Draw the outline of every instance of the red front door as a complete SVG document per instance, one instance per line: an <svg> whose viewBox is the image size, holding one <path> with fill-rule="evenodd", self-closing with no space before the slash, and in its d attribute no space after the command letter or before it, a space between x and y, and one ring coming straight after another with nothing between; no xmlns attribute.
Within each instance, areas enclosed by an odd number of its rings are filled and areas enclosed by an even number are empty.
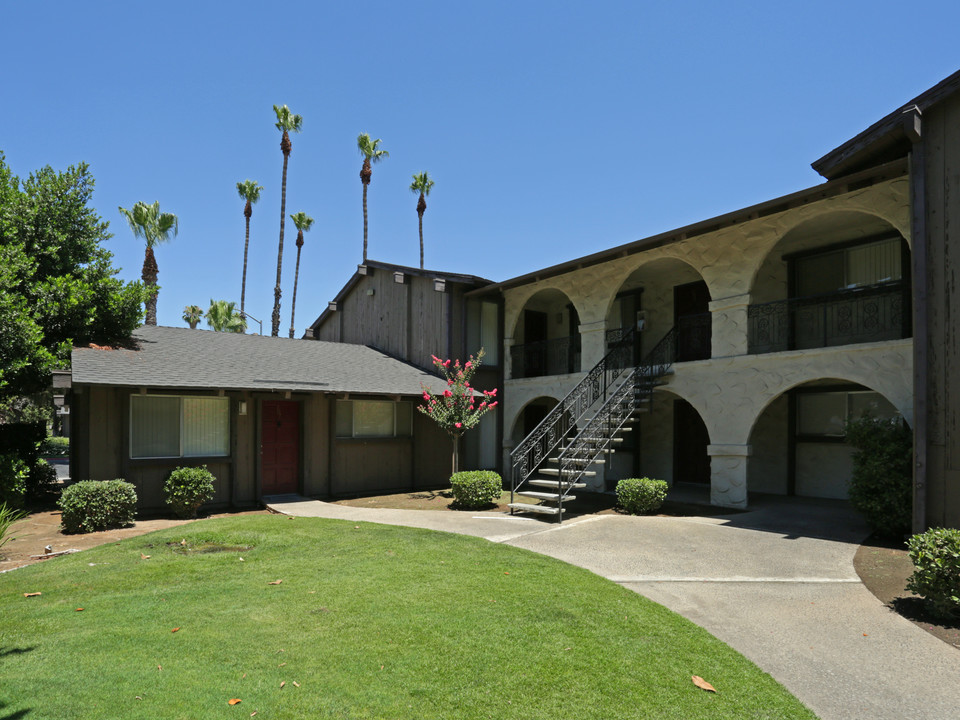
<svg viewBox="0 0 960 720"><path fill-rule="evenodd" d="M262 478L261 495L267 495L294 493L298 492L299 476L299 403L292 401L264 401L261 406L261 468Z"/></svg>

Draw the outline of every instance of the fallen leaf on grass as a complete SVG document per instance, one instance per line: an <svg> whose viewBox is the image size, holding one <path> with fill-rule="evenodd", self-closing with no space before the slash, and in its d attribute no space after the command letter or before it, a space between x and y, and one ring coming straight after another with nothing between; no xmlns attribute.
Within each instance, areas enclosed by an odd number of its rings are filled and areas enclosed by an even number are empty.
<svg viewBox="0 0 960 720"><path fill-rule="evenodd" d="M142 561L150 558L152 556L141 553L140 556Z"/></svg>
<svg viewBox="0 0 960 720"><path fill-rule="evenodd" d="M286 683L285 681L281 681L280 686L278 686L282 689L285 685Z"/></svg>
<svg viewBox="0 0 960 720"><path fill-rule="evenodd" d="M180 542L181 547L182 546L186 546L187 544L186 540L184 539L183 538Z"/></svg>
<svg viewBox="0 0 960 720"><path fill-rule="evenodd" d="M504 572L505 575L509 575L510 573L507 571Z"/></svg>
<svg viewBox="0 0 960 720"><path fill-rule="evenodd" d="M267 583L270 585L278 585L282 583L282 579L278 579L278 580Z"/></svg>
<svg viewBox="0 0 960 720"><path fill-rule="evenodd" d="M239 556L239 561L244 562L244 558L240 557Z"/></svg>
<svg viewBox="0 0 960 720"><path fill-rule="evenodd" d="M253 711L252 713L251 711L250 717L253 717L257 715L258 714L257 711Z"/></svg>
<svg viewBox="0 0 960 720"><path fill-rule="evenodd" d="M175 633L179 631L182 628L180 627L179 626L172 629L171 628L171 633Z"/></svg>
<svg viewBox="0 0 960 720"><path fill-rule="evenodd" d="M30 592L26 593L22 593L25 598L35 597L43 594L40 592Z"/></svg>
<svg viewBox="0 0 960 720"><path fill-rule="evenodd" d="M138 700L142 700L142 697L138 695L139 696L135 696L135 699Z"/></svg>
<svg viewBox="0 0 960 720"><path fill-rule="evenodd" d="M158 671L162 671L162 666L160 665L157 666Z"/></svg>
<svg viewBox="0 0 960 720"><path fill-rule="evenodd" d="M278 667L282 667L286 665L288 663L284 662L278 665Z"/></svg>
<svg viewBox="0 0 960 720"><path fill-rule="evenodd" d="M300 685L297 681L293 681L293 683L292 683L294 686L299 688L300 686Z"/></svg>
<svg viewBox="0 0 960 720"><path fill-rule="evenodd" d="M717 693L715 688L701 677L694 674L691 679L696 686L706 691Z"/></svg>
<svg viewBox="0 0 960 720"><path fill-rule="evenodd" d="M84 608L80 607L81 608L76 608L75 612L80 612L84 610Z"/></svg>
<svg viewBox="0 0 960 720"><path fill-rule="evenodd" d="M228 705L232 705L230 706L236 705L241 703L243 701L240 699L235 698L233 699L228 700Z"/></svg>

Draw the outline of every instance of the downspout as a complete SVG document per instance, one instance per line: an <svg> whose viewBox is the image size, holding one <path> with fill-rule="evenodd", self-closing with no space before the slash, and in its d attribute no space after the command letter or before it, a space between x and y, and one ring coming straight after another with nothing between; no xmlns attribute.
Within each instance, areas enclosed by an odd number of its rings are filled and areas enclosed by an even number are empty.
<svg viewBox="0 0 960 720"><path fill-rule="evenodd" d="M904 130L912 144L909 161L912 250L914 400L914 455L912 528L914 533L925 531L927 524L926 507L927 501L928 435L928 397L929 387L928 354L929 331L928 322L928 245L926 221L927 213L926 188L926 154L922 136L922 121L920 109L915 105L904 111Z"/></svg>

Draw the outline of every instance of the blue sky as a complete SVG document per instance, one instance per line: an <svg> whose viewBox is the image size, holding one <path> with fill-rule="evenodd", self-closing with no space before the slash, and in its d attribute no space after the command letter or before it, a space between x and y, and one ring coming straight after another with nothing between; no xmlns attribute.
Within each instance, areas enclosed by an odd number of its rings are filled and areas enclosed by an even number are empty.
<svg viewBox="0 0 960 720"><path fill-rule="evenodd" d="M244 220L235 184L250 177L266 188L252 218L246 310L270 327L277 259L282 158L272 105L285 104L304 117L303 132L294 136L287 184L287 214L302 210L316 219L303 250L297 302L297 337L324 308L362 260L362 216L357 133L380 137L391 156L375 167L369 193L371 259L418 265L416 198L408 189L412 173L427 170L436 181L424 219L427 267L500 280L818 184L810 163L959 68L960 3L935 0L909 7L901 2L603 2L287 2L88 2L3 2L0 150L21 177L40 167L89 162L98 185L92 202L116 235L108 244L124 279L140 278L143 243L133 238L116 207L156 201L180 218L180 236L159 249L159 324L180 326L183 306L240 297ZM288 220L283 263L282 336L289 331L296 237Z"/></svg>

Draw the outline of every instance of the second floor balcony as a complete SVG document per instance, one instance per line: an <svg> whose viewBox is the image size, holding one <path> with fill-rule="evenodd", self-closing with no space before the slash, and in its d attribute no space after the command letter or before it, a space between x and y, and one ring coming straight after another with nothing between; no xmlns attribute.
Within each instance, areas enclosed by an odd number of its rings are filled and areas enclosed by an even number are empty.
<svg viewBox="0 0 960 720"><path fill-rule="evenodd" d="M748 353L756 354L902 339L911 336L910 287L903 283L893 283L816 296L793 298L750 306L748 310Z"/></svg>
<svg viewBox="0 0 960 720"><path fill-rule="evenodd" d="M511 348L512 378L516 379L573 373L580 371L580 336L567 336L553 339L516 345Z"/></svg>

